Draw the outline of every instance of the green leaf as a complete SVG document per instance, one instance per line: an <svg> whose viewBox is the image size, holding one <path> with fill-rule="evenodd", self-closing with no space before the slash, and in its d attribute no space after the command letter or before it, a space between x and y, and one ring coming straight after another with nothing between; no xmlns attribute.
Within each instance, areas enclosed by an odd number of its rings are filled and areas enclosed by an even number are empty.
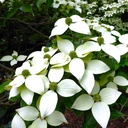
<svg viewBox="0 0 128 128"><path fill-rule="evenodd" d="M5 82L0 85L0 94L4 92L5 90L5 86L7 86L10 82L12 80L9 80Z"/></svg>
<svg viewBox="0 0 128 128"><path fill-rule="evenodd" d="M118 117L122 117L126 114L123 114L123 113L119 111L114 109L114 110L111 111L111 119L114 120L120 118Z"/></svg>
<svg viewBox="0 0 128 128"><path fill-rule="evenodd" d="M24 5L20 7L20 10L24 12L28 12L32 14L33 16L34 14L33 15L32 5L28 4L24 4Z"/></svg>
<svg viewBox="0 0 128 128"><path fill-rule="evenodd" d="M111 70L114 70L119 68L119 64L113 59L103 58L100 59L109 66Z"/></svg>
<svg viewBox="0 0 128 128"><path fill-rule="evenodd" d="M36 5L38 8L39 10L41 6L41 5L47 1L45 0L37 0Z"/></svg>
<svg viewBox="0 0 128 128"><path fill-rule="evenodd" d="M47 0L46 3L46 4L48 8L53 4L53 0Z"/></svg>
<svg viewBox="0 0 128 128"><path fill-rule="evenodd" d="M7 107L1 107L0 110L0 118L2 118L6 113L8 109Z"/></svg>
<svg viewBox="0 0 128 128"><path fill-rule="evenodd" d="M5 16L6 19L11 18L15 13L16 15L17 10L18 12L19 7L15 8L14 8L7 12Z"/></svg>
<svg viewBox="0 0 128 128"><path fill-rule="evenodd" d="M5 18L7 19L12 17L12 16L16 14L16 13L22 5L22 1L18 0L13 0L11 9L5 14Z"/></svg>
<svg viewBox="0 0 128 128"><path fill-rule="evenodd" d="M83 128L97 128L98 124L94 118L91 112L92 111L86 111L84 119Z"/></svg>
<svg viewBox="0 0 128 128"><path fill-rule="evenodd" d="M13 102L17 102L21 97L20 98L20 94L16 96L9 99L9 101Z"/></svg>

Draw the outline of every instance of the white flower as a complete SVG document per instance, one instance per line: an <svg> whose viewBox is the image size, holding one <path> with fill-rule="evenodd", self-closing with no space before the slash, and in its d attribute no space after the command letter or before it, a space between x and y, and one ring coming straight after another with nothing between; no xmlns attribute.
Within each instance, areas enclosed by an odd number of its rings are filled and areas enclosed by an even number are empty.
<svg viewBox="0 0 128 128"><path fill-rule="evenodd" d="M118 44L120 45L114 45L113 43L117 42L116 41L116 37L119 37L119 40L121 36L120 33L114 30L114 27L109 25L103 24L100 25L99 23L95 23L94 25L93 23L93 29L99 32L101 32L101 37L96 37L91 39L99 42L98 43L101 45L101 49L106 53L111 56L118 62L120 62L120 56L126 53L128 49L127 49L126 45Z"/></svg>
<svg viewBox="0 0 128 128"><path fill-rule="evenodd" d="M12 66L16 64L17 64L18 61L24 61L25 60L27 56L23 55L19 55L18 57L18 53L15 51L13 51L12 55L7 55L3 57L2 57L0 61L11 61L10 64Z"/></svg>
<svg viewBox="0 0 128 128"><path fill-rule="evenodd" d="M26 106L21 108L20 108L16 110L17 114L14 117L12 121L11 126L13 128L17 128L19 127L26 128L26 126L24 120L27 121L32 121L32 124L28 127L31 128L47 128L47 123L52 126L57 126L62 124L63 123L67 123L67 121L64 116L61 112L57 111L56 110L51 113L50 115L46 116L41 116L40 118L40 111L38 111L35 107L31 106ZM41 108L44 109L46 108ZM46 111L48 110L43 110Z"/></svg>
<svg viewBox="0 0 128 128"><path fill-rule="evenodd" d="M24 77L24 81L22 78L22 80L25 84L26 87L33 92L40 94L42 94L44 91L44 82L40 75L37 75L37 74L45 69L45 65L38 65L38 64L35 66L31 66L29 62L27 61L28 62L24 62L22 66L16 69L16 75L22 76Z"/></svg>
<svg viewBox="0 0 128 128"><path fill-rule="evenodd" d="M99 93L98 95L98 93L99 89L98 89L94 91L91 92L93 92L93 96L91 96L87 94L83 94L78 97L73 104L71 108L72 108L83 111L88 110L91 108L92 112L93 115L96 120L102 127L102 128L106 128L110 117L110 110L108 105L110 105L116 102L117 98L118 99L121 94L122 93L114 89L110 88L103 88Z"/></svg>
<svg viewBox="0 0 128 128"><path fill-rule="evenodd" d="M77 15L73 15L73 16L66 18L61 18L55 22L55 26L52 31L50 37L57 35L62 35L68 28L73 31L84 34L90 34L90 30L88 25L84 20L84 19Z"/></svg>
<svg viewBox="0 0 128 128"><path fill-rule="evenodd" d="M61 5L66 5L67 3L67 1L63 0L59 1L61 0L54 0L53 5L52 3L53 8L57 8Z"/></svg>
<svg viewBox="0 0 128 128"><path fill-rule="evenodd" d="M81 91L81 89L73 80L69 79L63 79L65 80L61 80L59 83L55 82L51 82L49 85L49 88L52 90L49 90L43 94L40 98L40 101L37 103L39 103L38 107L40 111L40 114L42 118L50 115L55 109L58 101L58 97L57 93L61 96L66 97L70 97Z"/></svg>
<svg viewBox="0 0 128 128"><path fill-rule="evenodd" d="M56 47L56 49L51 47L47 47L43 46L41 49L41 51L37 51L33 52L29 55L27 59L33 58L37 58L40 57L41 59L41 56L43 60L45 56L46 55L53 56L58 49Z"/></svg>
<svg viewBox="0 0 128 128"><path fill-rule="evenodd" d="M68 4L70 6L73 8L74 8L81 13L82 11L82 10L79 4L79 1L74 1L76 2L69 1Z"/></svg>
<svg viewBox="0 0 128 128"><path fill-rule="evenodd" d="M115 74L115 71L109 74L106 75L104 77L102 77L100 83L101 86L107 83L107 86L109 86L109 87L111 86L114 87L116 89L117 88L116 85L118 85L118 86L128 86L128 80L125 77L118 75ZM108 83L107 82L108 82Z"/></svg>
<svg viewBox="0 0 128 128"><path fill-rule="evenodd" d="M1 4L2 3L6 0L0 0Z"/></svg>
<svg viewBox="0 0 128 128"><path fill-rule="evenodd" d="M101 45L101 49L107 54L112 57L118 62L120 62L120 58L121 54L120 54L118 46L115 46L113 43L117 42L116 41L115 35L114 37L111 33L106 32L108 33L104 32L106 33L102 32L102 36L100 37L91 38L91 39L96 41Z"/></svg>

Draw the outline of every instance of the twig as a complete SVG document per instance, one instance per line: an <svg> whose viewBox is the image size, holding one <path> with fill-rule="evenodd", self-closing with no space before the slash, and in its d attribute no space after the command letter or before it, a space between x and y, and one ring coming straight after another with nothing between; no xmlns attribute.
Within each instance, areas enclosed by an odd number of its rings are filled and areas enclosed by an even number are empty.
<svg viewBox="0 0 128 128"><path fill-rule="evenodd" d="M128 97L127 99L123 105L121 105L121 107L120 111L122 111L124 107L127 103L128 101Z"/></svg>
<svg viewBox="0 0 128 128"><path fill-rule="evenodd" d="M32 26L36 26L45 25L52 24L52 22L47 22L33 23L29 23L16 18L9 18L11 19L6 19L7 20L17 21L23 24L27 25L34 31L40 34L44 37L48 39L50 38L39 31L33 28ZM5 19L4 17L0 17L0 19L4 20L6 20Z"/></svg>
<svg viewBox="0 0 128 128"><path fill-rule="evenodd" d="M45 25L52 24L52 22L45 22L33 23L26 22L16 18L10 18L5 20L9 20L17 21L26 25L36 26ZM6 19L4 17L0 17L0 19L4 20Z"/></svg>
<svg viewBox="0 0 128 128"><path fill-rule="evenodd" d="M29 25L30 28L34 31L40 34L44 37L48 39L49 37L45 35L39 31L35 29Z"/></svg>
<svg viewBox="0 0 128 128"><path fill-rule="evenodd" d="M4 68L4 69L9 71L12 72L12 69L8 67L1 64L0 63L0 67Z"/></svg>

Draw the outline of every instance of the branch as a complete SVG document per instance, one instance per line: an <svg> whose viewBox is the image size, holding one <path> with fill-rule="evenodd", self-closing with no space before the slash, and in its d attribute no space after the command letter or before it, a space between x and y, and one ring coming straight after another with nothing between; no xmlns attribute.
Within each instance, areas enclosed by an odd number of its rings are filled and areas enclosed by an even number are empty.
<svg viewBox="0 0 128 128"><path fill-rule="evenodd" d="M34 31L40 34L44 37L48 39L49 39L49 37L40 32L32 27L32 26L36 26L45 25L52 24L52 22L47 22L33 23L29 23L16 18L9 18L11 19L7 19L5 20L10 20L17 21L23 24L27 25ZM4 20L5 18L4 17L0 17L0 19Z"/></svg>
<svg viewBox="0 0 128 128"><path fill-rule="evenodd" d="M1 64L0 63L0 67L2 67L2 68L11 72L14 71L12 69L8 67Z"/></svg>
<svg viewBox="0 0 128 128"><path fill-rule="evenodd" d="M40 34L44 37L48 39L50 38L39 31L35 29L29 25L30 28L34 31Z"/></svg>
<svg viewBox="0 0 128 128"><path fill-rule="evenodd" d="M45 22L33 23L26 22L16 18L9 18L11 19L7 19L6 20L10 20L17 21L26 25L37 26L44 25L48 25L53 23L55 22ZM0 17L0 19L5 20L5 19L4 17Z"/></svg>

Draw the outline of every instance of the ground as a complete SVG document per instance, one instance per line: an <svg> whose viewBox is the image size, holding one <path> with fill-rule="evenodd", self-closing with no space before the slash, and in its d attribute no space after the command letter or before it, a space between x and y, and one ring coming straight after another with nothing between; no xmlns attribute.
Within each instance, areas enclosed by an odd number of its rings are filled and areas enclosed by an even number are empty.
<svg viewBox="0 0 128 128"><path fill-rule="evenodd" d="M68 110L66 110L65 113L66 119L67 119L69 123L67 124L63 124L62 123L61 128L82 128L83 118L83 116L77 117L79 116L77 116L72 112ZM122 112L124 112L126 116L120 118L116 120L110 121L107 128L128 128L128 108L127 108ZM97 128L102 128L100 126Z"/></svg>

